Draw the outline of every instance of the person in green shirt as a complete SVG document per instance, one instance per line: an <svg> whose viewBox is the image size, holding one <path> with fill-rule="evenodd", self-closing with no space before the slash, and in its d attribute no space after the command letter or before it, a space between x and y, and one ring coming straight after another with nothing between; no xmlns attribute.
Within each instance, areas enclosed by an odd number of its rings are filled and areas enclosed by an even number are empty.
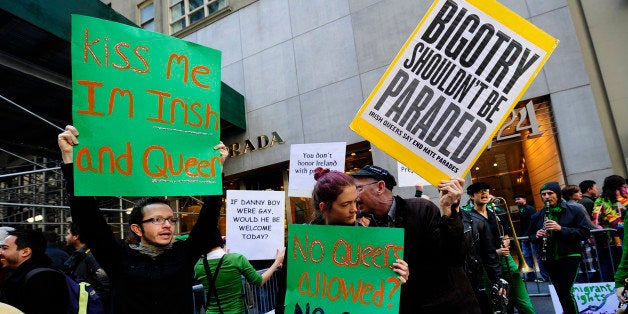
<svg viewBox="0 0 628 314"><path fill-rule="evenodd" d="M202 285L207 294L206 314L216 313L225 314L239 314L248 312L242 291L242 286L241 275L251 284L261 286L265 284L276 270L281 267L284 259L285 248L277 250L275 261L265 272L260 275L251 264L243 255L236 253L230 253L221 245L211 249L209 253L205 256L198 260L194 267L194 276ZM216 232L217 242L222 243L222 239L220 234ZM209 276L206 269L210 270Z"/></svg>

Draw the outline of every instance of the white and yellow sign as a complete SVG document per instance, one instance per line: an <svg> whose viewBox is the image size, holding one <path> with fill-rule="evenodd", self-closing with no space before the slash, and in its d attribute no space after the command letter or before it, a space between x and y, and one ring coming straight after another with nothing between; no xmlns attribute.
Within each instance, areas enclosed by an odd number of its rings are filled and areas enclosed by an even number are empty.
<svg viewBox="0 0 628 314"><path fill-rule="evenodd" d="M436 186L441 179L464 176L491 140L557 45L559 41L497 2L492 0L471 0L465 1L437 0L433 4L373 90L350 125L353 130Z"/></svg>

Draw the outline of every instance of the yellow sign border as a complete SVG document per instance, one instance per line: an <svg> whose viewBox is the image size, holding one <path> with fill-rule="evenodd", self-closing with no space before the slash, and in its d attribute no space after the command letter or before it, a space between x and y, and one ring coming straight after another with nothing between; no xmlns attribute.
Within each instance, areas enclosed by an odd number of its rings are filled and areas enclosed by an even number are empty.
<svg viewBox="0 0 628 314"><path fill-rule="evenodd" d="M449 179L449 174L442 171L426 160L420 157L361 117L375 95L397 64L425 22L432 14L435 8L442 2L448 0L435 0L389 66L356 115L350 125L351 129L398 161L405 165L416 173L435 186L439 184L441 180ZM490 0L466 0L468 4L472 5L492 18L546 52L545 56L534 70L530 77L517 96L513 99L506 112L510 112L521 98L534 79L538 74L549 57L558 44L558 40L554 38L522 17L496 1ZM497 126L491 133L486 142L482 143L482 148L469 164L467 168L462 170L457 177L464 177L490 142L509 115L504 114ZM466 1L452 1L456 2L464 2Z"/></svg>

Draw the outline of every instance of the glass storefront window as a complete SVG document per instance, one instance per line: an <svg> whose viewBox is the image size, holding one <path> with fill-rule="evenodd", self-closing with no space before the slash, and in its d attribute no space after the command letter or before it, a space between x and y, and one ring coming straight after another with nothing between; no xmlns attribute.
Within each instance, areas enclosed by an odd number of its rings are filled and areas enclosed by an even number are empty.
<svg viewBox="0 0 628 314"><path fill-rule="evenodd" d="M526 193L528 203L536 208L540 208L542 203L538 191L541 185L549 181L563 182L564 178L555 124L548 96L519 102L510 117L506 120L487 149L478 159L471 169L472 182L487 182L493 187L492 194L497 197L503 197L507 202L511 210L516 209L512 196L517 193Z"/></svg>

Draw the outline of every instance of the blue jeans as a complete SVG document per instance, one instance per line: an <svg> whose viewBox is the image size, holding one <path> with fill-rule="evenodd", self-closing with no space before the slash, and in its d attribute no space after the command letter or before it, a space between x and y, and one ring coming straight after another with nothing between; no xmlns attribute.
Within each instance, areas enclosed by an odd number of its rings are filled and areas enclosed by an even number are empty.
<svg viewBox="0 0 628 314"><path fill-rule="evenodd" d="M523 240L520 242L521 246L522 252L524 259L528 266L529 266L534 269L535 266L534 261L533 254L534 254L532 249L531 244L528 240ZM530 281L536 279L536 270L533 272L525 273L525 280Z"/></svg>

